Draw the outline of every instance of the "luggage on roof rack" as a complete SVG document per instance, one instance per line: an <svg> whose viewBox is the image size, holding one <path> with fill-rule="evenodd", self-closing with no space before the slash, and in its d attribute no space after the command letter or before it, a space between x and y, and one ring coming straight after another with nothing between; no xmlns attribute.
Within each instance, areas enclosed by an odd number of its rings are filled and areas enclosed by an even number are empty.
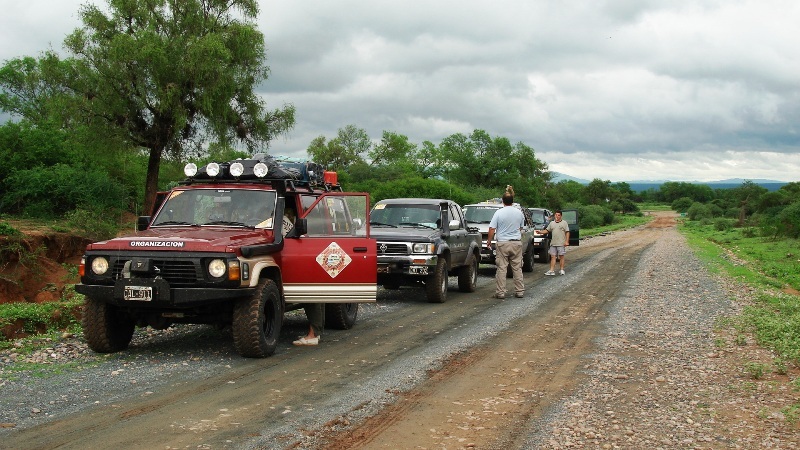
<svg viewBox="0 0 800 450"><path fill-rule="evenodd" d="M290 180L296 185L320 186L326 184L324 167L320 164L299 158L275 157L266 153L256 153L249 159L236 160L222 163L210 163L197 169L195 175L189 177L196 180L212 179L223 180L232 180L236 179L243 180L269 179L276 180ZM243 168L241 175L236 176L231 173L231 166L237 163L241 164ZM256 176L256 166L262 162L266 167L266 175Z"/></svg>

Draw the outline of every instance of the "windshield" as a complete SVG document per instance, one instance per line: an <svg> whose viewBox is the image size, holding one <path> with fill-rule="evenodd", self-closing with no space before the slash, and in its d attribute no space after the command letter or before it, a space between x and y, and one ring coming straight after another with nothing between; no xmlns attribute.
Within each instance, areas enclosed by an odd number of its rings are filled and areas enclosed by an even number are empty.
<svg viewBox="0 0 800 450"><path fill-rule="evenodd" d="M370 223L372 226L411 227L439 228L440 210L439 205L405 204L387 204L379 203L373 209L370 214Z"/></svg>
<svg viewBox="0 0 800 450"><path fill-rule="evenodd" d="M530 209L531 214L533 223L538 224L543 224L547 223L547 216L545 211L544 210L540 210Z"/></svg>
<svg viewBox="0 0 800 450"><path fill-rule="evenodd" d="M464 206L465 217L467 222L489 224L495 212L499 209L498 207L480 206Z"/></svg>
<svg viewBox="0 0 800 450"><path fill-rule="evenodd" d="M262 228L272 228L277 194L273 191L241 189L180 189L172 191L150 226L191 225L226 225Z"/></svg>

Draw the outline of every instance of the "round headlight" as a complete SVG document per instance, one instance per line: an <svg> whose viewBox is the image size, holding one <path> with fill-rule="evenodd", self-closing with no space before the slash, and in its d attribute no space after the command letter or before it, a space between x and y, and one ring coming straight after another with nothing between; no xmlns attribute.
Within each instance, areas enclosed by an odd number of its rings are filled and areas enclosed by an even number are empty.
<svg viewBox="0 0 800 450"><path fill-rule="evenodd" d="M107 258L101 257L97 257L92 259L91 266L92 272L97 275L104 275L108 271L109 265Z"/></svg>
<svg viewBox="0 0 800 450"><path fill-rule="evenodd" d="M184 174L188 177L193 177L195 176L197 172L197 168L196 164L192 163L189 163L185 165L184 170Z"/></svg>
<svg viewBox="0 0 800 450"><path fill-rule="evenodd" d="M224 260L220 259L214 259L209 263L208 268L208 272L210 276L215 278L219 278L225 275L226 269L226 264Z"/></svg>
<svg viewBox="0 0 800 450"><path fill-rule="evenodd" d="M254 173L257 177L261 178L265 177L268 172L268 168L266 164L259 162L254 167Z"/></svg>
<svg viewBox="0 0 800 450"><path fill-rule="evenodd" d="M244 168L243 164L239 162L234 162L236 163L231 164L229 170L231 175L235 177L239 177L243 174L244 170Z"/></svg>
<svg viewBox="0 0 800 450"><path fill-rule="evenodd" d="M220 171L220 167L218 163L217 163L211 162L213 163L209 163L206 167L206 172L208 176L212 177L216 177L219 173Z"/></svg>

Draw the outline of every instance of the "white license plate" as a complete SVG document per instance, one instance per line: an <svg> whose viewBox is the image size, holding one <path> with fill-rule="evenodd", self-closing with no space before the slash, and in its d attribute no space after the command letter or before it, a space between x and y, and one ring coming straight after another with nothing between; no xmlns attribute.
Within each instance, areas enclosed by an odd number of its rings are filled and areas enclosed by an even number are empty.
<svg viewBox="0 0 800 450"><path fill-rule="evenodd" d="M146 286L125 286L124 293L124 300L129 301L152 301L152 287Z"/></svg>
<svg viewBox="0 0 800 450"><path fill-rule="evenodd" d="M426 266L412 266L410 267L409 268L409 273L412 274L423 275L427 275L428 273L428 267Z"/></svg>

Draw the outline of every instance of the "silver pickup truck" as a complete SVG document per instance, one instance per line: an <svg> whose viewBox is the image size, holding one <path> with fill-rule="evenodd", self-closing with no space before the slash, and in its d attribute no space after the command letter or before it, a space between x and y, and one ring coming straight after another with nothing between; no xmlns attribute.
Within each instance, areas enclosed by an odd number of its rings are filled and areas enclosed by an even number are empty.
<svg viewBox="0 0 800 450"><path fill-rule="evenodd" d="M468 225L477 227L482 235L481 262L488 264L495 264L495 248L493 244L492 250L488 249L486 243L490 221L497 210L503 207L503 204L499 202L488 201L463 206L464 214ZM532 272L533 270L535 256L534 254L535 250L533 245L534 239L534 224L531 217L530 211L515 202L513 206L522 211L525 217L525 226L522 231L521 240L523 248L523 272Z"/></svg>

